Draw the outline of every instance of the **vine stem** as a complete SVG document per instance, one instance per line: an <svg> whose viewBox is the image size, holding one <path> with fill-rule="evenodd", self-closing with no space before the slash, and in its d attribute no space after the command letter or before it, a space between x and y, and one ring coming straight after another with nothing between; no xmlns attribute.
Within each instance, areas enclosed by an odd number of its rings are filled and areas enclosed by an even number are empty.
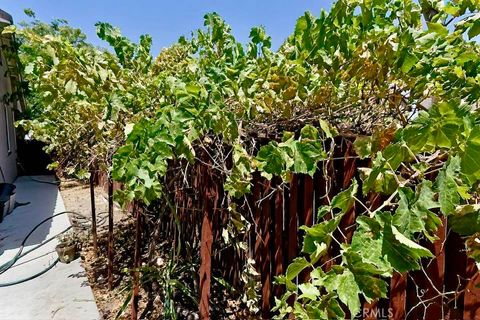
<svg viewBox="0 0 480 320"><path fill-rule="evenodd" d="M372 218L374 217L376 213L380 211L387 206L388 206L392 203L393 199L397 196L398 192L398 188L394 193L392 193L388 199L380 206L376 209L374 211L370 212L369 216Z"/></svg>
<svg viewBox="0 0 480 320"><path fill-rule="evenodd" d="M359 199L357 197L353 196L353 197L355 200L356 201L365 209L367 209L365 210L369 213L370 217L372 214L371 210Z"/></svg>
<svg viewBox="0 0 480 320"><path fill-rule="evenodd" d="M320 268L323 268L324 266L332 261L333 261L343 256L341 255L343 254L339 254L339 255L333 257L324 262L321 266L320 264Z"/></svg>
<svg viewBox="0 0 480 320"><path fill-rule="evenodd" d="M97 227L96 220L96 216L95 195L95 171L93 168L90 172L89 184L90 190L91 209L92 229L91 231L92 233L93 249L94 257L97 257L98 253Z"/></svg>
<svg viewBox="0 0 480 320"><path fill-rule="evenodd" d="M426 303L430 303L430 302L435 300L440 297L443 297L447 295L455 294L458 292L454 291L449 291L451 292L447 292L439 294L431 298L424 300L422 300L412 307L409 312L408 311L404 319L407 319L409 315L410 315L412 311L421 305L426 305Z"/></svg>
<svg viewBox="0 0 480 320"><path fill-rule="evenodd" d="M141 252L142 230L142 217L140 207L139 209L134 201L132 212L135 219L135 238L134 259L133 268L131 272L133 283L133 289L131 301L131 320L138 320L139 289L139 270L141 263Z"/></svg>
<svg viewBox="0 0 480 320"><path fill-rule="evenodd" d="M114 248L113 225L114 224L113 217L113 181L109 172L108 177L108 289L111 291L113 288L113 257L114 253L113 252Z"/></svg>
<svg viewBox="0 0 480 320"><path fill-rule="evenodd" d="M399 186L382 205L372 212L370 212L370 217L373 218L376 213L380 211L387 206L391 205L393 200L397 195L400 188L405 186L406 185L411 181L415 179L420 175L420 171L417 171L408 179L402 182L399 181L394 171L394 175ZM428 163L435 159L439 154L439 152L437 152L434 154L425 161L428 162ZM390 164L388 164L390 167L391 168Z"/></svg>

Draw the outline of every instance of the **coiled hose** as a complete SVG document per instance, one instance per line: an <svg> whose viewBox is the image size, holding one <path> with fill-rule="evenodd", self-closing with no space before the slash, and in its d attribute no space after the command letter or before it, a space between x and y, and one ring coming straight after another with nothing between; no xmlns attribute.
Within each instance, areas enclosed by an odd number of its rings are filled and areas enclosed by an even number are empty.
<svg viewBox="0 0 480 320"><path fill-rule="evenodd" d="M0 275L12 268L18 260L30 253L46 244L55 239L55 238L71 229L74 226L70 226L56 235L47 239L47 240L28 250L23 252L25 245L30 236L42 225L48 221L54 218L64 214L71 214L78 215L84 217L85 216L73 211L64 211L53 215L43 220L34 227L27 235L23 240L19 249L13 258L0 266ZM0 287L7 287L19 284L36 278L42 275L51 269L59 262L59 257L54 262L39 272L33 275L26 278L10 282L4 283L0 283ZM104 212L98 213L100 214Z"/></svg>

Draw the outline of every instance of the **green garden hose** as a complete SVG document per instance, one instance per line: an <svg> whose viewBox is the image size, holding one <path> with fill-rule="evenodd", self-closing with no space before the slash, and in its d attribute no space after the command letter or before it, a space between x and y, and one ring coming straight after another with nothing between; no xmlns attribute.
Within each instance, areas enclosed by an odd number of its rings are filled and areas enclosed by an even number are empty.
<svg viewBox="0 0 480 320"><path fill-rule="evenodd" d="M4 283L0 283L0 288L5 287L7 287L20 284L34 279L44 274L54 267L59 261L59 258L57 258L54 262L44 269L37 273L33 275L26 278L10 282Z"/></svg>
<svg viewBox="0 0 480 320"><path fill-rule="evenodd" d="M14 257L10 260L0 266L0 275L7 271L9 269L22 257L36 249L40 248L42 246L55 238L57 235L53 237L22 254L26 242L29 238L35 231L38 228L46 222L56 217L68 213L79 214L74 212L69 211L65 211L56 214L43 220L34 227L27 235L23 240L20 247ZM67 229L59 233L60 234L64 233L72 227L70 225Z"/></svg>
<svg viewBox="0 0 480 320"><path fill-rule="evenodd" d="M58 237L60 235L70 230L73 226L70 226L56 235L49 238L43 242L28 250L23 252L25 245L30 236L42 225L48 221L58 216L65 214L69 214L78 215L87 218L89 218L85 216L73 211L64 211L53 215L43 220L34 227L26 236L23 240L20 247L14 257L5 263L0 266L0 275L4 273L14 266L18 261L18 260L41 247ZM42 275L50 270L60 261L58 257L54 262L39 272L33 275L26 278L10 282L4 283L0 283L0 287L6 287L16 285L36 278ZM49 184L58 186L60 181L54 181L54 182L42 180L34 179L36 178L28 177L35 182ZM2 168L0 166L0 173L4 181L5 179ZM26 205L30 203L20 203L15 207ZM103 213L105 212L100 212L99 215Z"/></svg>
<svg viewBox="0 0 480 320"><path fill-rule="evenodd" d="M25 245L30 236L34 233L36 229L46 222L58 216L65 214L71 214L84 216L76 212L72 211L64 211L53 215L43 220L34 227L27 235L23 240L19 249L13 258L8 261L0 266L0 275L12 268L18 260L53 240L60 235L70 230L74 226L70 226L56 235L49 238L43 242L28 250L23 252ZM54 267L58 263L59 259L57 258L54 262L39 272L33 275L26 278L6 283L0 283L0 287L6 287L11 286L25 282L36 278L42 275ZM98 213L101 214L102 212Z"/></svg>
<svg viewBox="0 0 480 320"><path fill-rule="evenodd" d="M24 252L23 251L25 244L28 239L35 231L39 227L46 222L58 216L69 213L78 213L68 211L64 211L56 214L43 220L34 227L27 235L23 240L19 249L13 258L0 266L0 275L12 268L15 263L21 258L26 255L41 247L52 240L56 238L57 236L66 232L73 227L70 226L55 236L50 238L38 245L31 249ZM58 263L59 259L57 258L54 262L39 272L33 275L26 278L10 282L4 283L0 283L0 287L7 287L23 283L36 278L42 275L47 272L51 269Z"/></svg>

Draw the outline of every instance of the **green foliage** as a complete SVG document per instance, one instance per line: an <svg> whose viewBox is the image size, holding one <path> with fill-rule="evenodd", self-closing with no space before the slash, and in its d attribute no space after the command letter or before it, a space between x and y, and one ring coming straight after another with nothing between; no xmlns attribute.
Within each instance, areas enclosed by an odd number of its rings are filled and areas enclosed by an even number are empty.
<svg viewBox="0 0 480 320"><path fill-rule="evenodd" d="M32 137L47 144L46 151L51 153L55 162L52 166L61 172L84 177L91 168L109 170L112 155L125 139L124 128L130 122L134 122L151 107L151 99L145 95L146 86L153 84L148 73L139 73L140 70L148 69L151 63L149 37L142 37L139 45L128 42L114 44L117 51L132 49L135 53L128 65L122 65L121 57L95 48L85 42L85 36L80 30L72 28L63 20L56 20L49 24L35 20L30 23L23 23L21 29L6 31L14 31L19 39L19 55L24 68L24 78L28 85L27 95L29 107L28 112L20 122L21 126L30 133ZM104 36L104 32L100 30L98 34Z"/></svg>
<svg viewBox="0 0 480 320"><path fill-rule="evenodd" d="M444 215L449 215L454 212L455 208L460 202L460 195L458 189L457 181L459 178L459 173L461 169L459 157L452 157L447 161L442 169L439 173L436 180L437 187L439 191L438 196L441 210Z"/></svg>
<svg viewBox="0 0 480 320"><path fill-rule="evenodd" d="M368 65L364 58L378 55L375 76L389 88L378 86L371 91L379 96L382 89L388 92L393 84L407 88L409 94L401 99L408 105L420 104L425 98L425 91L433 98L433 105L420 111L415 120L406 122L390 138L387 132L357 138L355 149L362 158L372 157L371 168L361 168L363 195L375 192L389 196L378 209L365 207L367 212L356 219L357 226L350 244L341 244L341 259L326 272L316 261L326 261L339 224L338 217L304 228L303 252L305 257L298 258L290 265L310 272L309 280L296 286L294 277L284 277L278 277L277 282L286 285L286 294L275 303L279 319L292 312L298 317L316 319L345 318L338 311L338 305L344 304L353 316L360 311L360 295L368 302L386 296L388 279L394 271L405 272L419 269L421 260L432 258L432 253L419 244L420 240L434 241L443 217L448 217L448 226L455 232L472 238L468 242L471 256L478 260L478 246L474 245L480 231L479 212L475 200L480 176L478 126L480 118L476 106L478 99L476 79L480 62L469 53L478 51L478 45L464 40L465 32L470 38L477 34L477 22L467 15L458 22L451 32L445 23L470 11L478 15L478 6L464 2L450 3L444 7L426 9L411 2L397 2L375 3L359 1L348 2L338 1L329 14L323 13L315 26L315 19L308 15L299 20L292 40L296 46L295 55L303 60L318 57L317 63L340 65L335 61L344 55L353 60L357 59L352 50L359 41L368 42L368 51L362 53L363 65ZM315 47L315 39L324 32L339 49L334 56L318 52L328 41L321 42ZM336 38L328 32L328 18L333 19L331 27L342 25L338 32L348 32L343 39ZM355 84L368 82L368 75L357 65ZM401 41L386 50L380 50L379 43L395 43L397 39ZM286 299L296 293L297 299L293 306L286 303ZM421 13L427 21L427 28L423 30ZM314 252L322 252L323 260L318 259ZM390 40L381 42L384 32ZM352 195L350 201L362 201ZM395 13L389 16L383 15L390 10ZM325 304L326 299L337 302ZM342 77L341 70L334 77Z"/></svg>
<svg viewBox="0 0 480 320"><path fill-rule="evenodd" d="M168 256L157 258L157 262L155 265L143 266L138 270L141 274L140 282L145 285L154 283L158 284L159 290L158 294L162 297L162 318L174 320L179 318L178 308L181 307L178 301L179 296L188 301L198 305L197 296L197 292L193 292L188 285L193 279L195 267L193 263L186 261L177 261L172 253Z"/></svg>
<svg viewBox="0 0 480 320"><path fill-rule="evenodd" d="M441 216L448 217L448 226L460 235L474 237L480 232L479 208L475 201L478 182L478 170L474 168L476 161L466 148L476 148L476 132L480 118L477 112L462 104L454 105L450 102L448 111L443 104L434 105L405 128L398 130L395 140L382 151L371 154L374 159L368 175L363 180L364 192L383 190L390 196L377 210L367 211L368 215L357 217L357 225L351 243L342 245L342 262L325 273L315 265L319 258L311 253L321 250L323 255L328 252L335 232L339 224L338 216L310 227L301 227L306 231L303 244L303 252L309 255L303 266L311 269L311 279L306 284L294 285L294 279L290 278L286 281L280 276L278 282L286 284L287 289L286 296L301 291L304 286L313 286L317 292L322 292L322 288L335 299L347 306L353 315L359 311L359 295L363 295L367 301L383 297L386 293L386 280L396 271L401 273L419 269L421 259L434 257L429 251L418 243L420 239L435 240L438 227L442 224ZM317 308L324 295L313 296L299 295L294 311L296 315L309 314L310 309ZM385 186L389 181L377 178L388 173L396 182L396 186L377 189L375 183ZM354 198L355 193L342 192L332 200L332 206L340 199L359 201ZM281 316L290 306L281 304L282 299L276 303ZM416 135L412 136L413 128L422 131L423 139L420 144ZM434 183L428 180L430 173L439 171ZM319 310L324 315L334 310ZM476 251L472 248L472 255L478 258ZM439 128L443 137L439 139ZM360 267L352 265L355 261Z"/></svg>
<svg viewBox="0 0 480 320"><path fill-rule="evenodd" d="M228 25L215 13L205 16L205 29L196 31L190 41L184 38L159 56L170 60L176 68L157 62L155 68L159 75L157 94L162 97L158 102L156 119L135 124L152 133L132 136L127 142L130 147L124 149L115 156L116 177L133 188L124 199L134 198L149 202L160 195L160 188L153 192L143 185L141 176L123 176L128 161L139 163L150 158L150 166L161 161L155 148L148 147L143 139L162 132L172 138L171 153L164 160L182 157L194 162L196 158L195 145L200 144L203 136L210 134L220 136L225 143L233 145L233 166L228 171L226 188L232 196L239 197L250 191L250 174L256 170L269 179L277 175L287 182L292 172L312 174L317 170L318 162L327 159L324 142L336 133L326 121L313 121L303 129L298 137L286 131L282 137L259 148L258 152L246 151L242 130L256 130L252 124L258 121L268 122L273 118L289 119L298 110L309 111L334 123L341 121L344 126L363 125L362 116L370 115L374 118L365 123L401 121L409 108L432 96L442 98L446 91L435 83L449 82L443 75L458 67L475 68L475 64L466 64L464 57L461 65L439 65L434 73L430 68L443 57L478 52L476 45L462 40L462 32L469 30L465 25L458 32L445 34L422 28L420 8L414 2L376 4L339 1L327 15L324 11L318 19L308 14L299 19L294 33L277 52L271 51L269 38L261 28L252 29L250 43L245 47L235 40ZM368 182L362 186L365 193L371 190L388 193L397 187L402 178L392 174L403 161L409 160L419 150L415 144L408 149L398 142L386 148L382 155L385 159L377 158L383 165L370 172ZM110 27L99 23L100 34L112 43L129 42ZM451 125L447 123L444 128L430 128L437 131L436 145L447 146L449 142L442 138ZM468 100L476 89L463 87L455 96ZM384 141L366 148L365 154L385 148ZM163 175L150 171L149 177L159 182ZM397 115L376 118L386 110ZM120 55L133 57L135 53L130 49ZM409 134L417 133L416 140L421 130L411 127ZM454 83L447 90L460 90L459 84ZM367 88L376 98L365 98ZM424 74L430 74L433 78L426 82Z"/></svg>
<svg viewBox="0 0 480 320"><path fill-rule="evenodd" d="M402 187L398 189L399 197L398 207L393 218L396 224L402 232L407 234L410 236L418 232L422 232L427 236L434 238L433 234L441 223L440 219L431 210L439 207L438 203L434 200L435 194L431 188L431 182L427 181L422 181L415 189L415 191L408 187Z"/></svg>
<svg viewBox="0 0 480 320"><path fill-rule="evenodd" d="M267 179L271 179L274 175L282 177L284 180L288 180L287 174L290 172L304 173L313 176L317 169L317 163L326 158L326 154L323 149L322 140L317 129L311 125L307 125L300 130L300 137L297 141L291 132L285 132L282 143L270 142L268 145L261 147L256 157L258 168Z"/></svg>
<svg viewBox="0 0 480 320"><path fill-rule="evenodd" d="M113 178L125 185L116 198L123 204L135 200L148 205L160 200L170 207L166 178L171 162L189 164L204 160L200 154L209 156L212 164L225 180L226 196L239 198L250 192L252 175L257 172L267 179L279 178L288 183L293 172L312 175L331 163L338 136L356 135L355 148L360 158L371 158L371 167L359 169L362 178L335 196L319 211L315 225L301 227L304 237L301 256L294 260L277 282L286 286L286 294L276 301L275 311L280 319L292 313L298 318L327 319L345 318L344 307L354 316L360 310L360 300L372 301L386 296L389 279L394 271L405 272L419 269L423 261L433 257L419 242L436 240L436 232L445 217L452 231L468 237L467 245L471 256L478 260L480 256L476 242L480 229L477 191L480 177L480 115L478 111L480 52L478 43L468 40L480 33L478 3L471 1L386 1L340 0L317 18L308 13L298 19L293 33L277 51L271 50L271 39L262 28L253 28L247 45L237 42L227 24L215 13L205 15L205 26L163 51L154 62L150 55L151 38L143 35L137 45L121 35L119 30L106 23L97 24L98 35L113 47L115 54L97 49L85 43L83 34L58 20L48 25L36 21L17 31L26 79L29 85L33 117L20 123L37 138L48 143L61 170L80 172L92 166L111 169ZM351 244L336 239L341 219L355 203L366 212L358 212ZM377 208L363 200L372 193L380 193L384 198ZM296 277L302 272L309 273L309 280L297 285ZM339 257L330 257L333 242L341 249ZM252 289L247 300L253 301L256 291ZM294 294L296 299L292 306L287 302ZM243 220L232 213L232 222Z"/></svg>
<svg viewBox="0 0 480 320"><path fill-rule="evenodd" d="M30 8L28 8L24 9L25 16L26 15L31 18L35 18L36 16L35 12Z"/></svg>
<svg viewBox="0 0 480 320"><path fill-rule="evenodd" d="M250 193L251 189L250 181L252 180L252 163L253 159L245 150L241 145L235 144L233 147L233 156L232 156L234 165L232 169L231 174L228 176L224 186L225 190L231 195L237 198L245 194Z"/></svg>
<svg viewBox="0 0 480 320"><path fill-rule="evenodd" d="M470 236L474 235L480 231L480 207L476 204L470 204L457 207L455 214L449 218L449 224L454 231L463 236Z"/></svg>

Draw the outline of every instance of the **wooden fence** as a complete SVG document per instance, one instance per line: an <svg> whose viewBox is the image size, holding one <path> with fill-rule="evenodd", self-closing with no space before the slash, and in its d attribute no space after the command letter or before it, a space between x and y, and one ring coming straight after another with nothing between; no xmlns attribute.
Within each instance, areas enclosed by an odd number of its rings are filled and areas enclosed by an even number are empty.
<svg viewBox="0 0 480 320"><path fill-rule="evenodd" d="M251 194L235 202L237 210L251 223L251 228L244 238L248 245L248 255L254 259L261 283L261 317L269 320L274 297L282 294L282 287L274 285L273 277L284 273L288 265L300 252L302 232L298 228L303 225L309 226L315 224L317 209L328 202L327 197L331 197L348 187L355 176L360 181L357 168L368 166L368 161L358 159L354 153L351 141L343 139L336 147L334 160L312 177L304 175L293 175L290 183L283 185L278 177L270 181L254 174ZM422 270L406 274L394 274L390 284L389 298L371 303L363 302L362 311L358 319L480 319L480 275L473 260L467 258L464 242L456 233L447 233L447 221L443 220L443 225L437 232L438 240L433 243L422 243L435 254L436 259L422 262L428 277ZM227 224L229 216L227 198L225 197L223 176L210 165L208 155L199 153L199 157L203 160L188 168L179 180L178 174L173 173L165 180L172 184L180 229L178 230L173 215L162 222L162 229L169 233L174 242L191 243L194 247L199 242L201 261L199 274L200 312L201 319L210 319L210 291L213 271L220 272L222 277L237 288L241 288L240 275L245 263L245 253L232 246L226 248L222 236L222 230ZM336 238L350 241L355 228L355 217L363 213L363 208L355 205L342 219ZM330 258L338 255L340 248L334 243L323 262L326 271L339 259ZM364 198L359 190L358 197L372 209L380 204L381 195L371 194ZM443 295L450 292L456 293Z"/></svg>

